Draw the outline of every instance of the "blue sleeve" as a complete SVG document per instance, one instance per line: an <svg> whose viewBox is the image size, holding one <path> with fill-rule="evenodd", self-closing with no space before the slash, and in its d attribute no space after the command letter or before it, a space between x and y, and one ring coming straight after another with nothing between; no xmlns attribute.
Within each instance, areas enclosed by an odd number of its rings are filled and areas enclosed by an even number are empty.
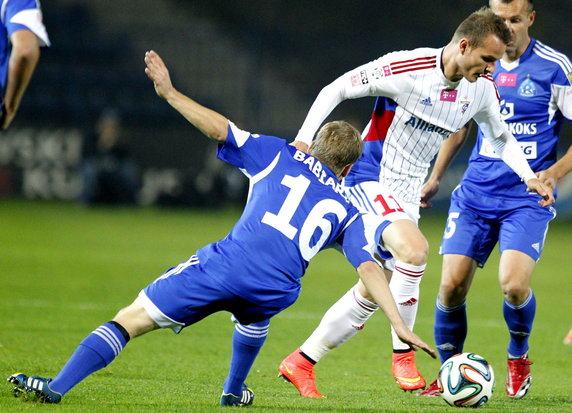
<svg viewBox="0 0 572 413"><path fill-rule="evenodd" d="M10 36L15 31L23 29L27 30L31 30L31 28L24 24L19 22L15 24L12 20L14 16L22 11L31 9L35 10L38 9L37 0L12 0L5 2L6 6L5 15L3 16L6 28Z"/></svg>
<svg viewBox="0 0 572 413"><path fill-rule="evenodd" d="M278 153L288 145L285 140L277 137L255 134L239 129L230 121L226 141L218 146L217 157L226 162L241 169L247 174L252 176L264 169L277 157Z"/></svg>
<svg viewBox="0 0 572 413"><path fill-rule="evenodd" d="M356 268L365 261L376 261L373 256L373 252L375 251L375 242L366 238L363 219L359 213L345 230L341 236L337 241L341 246L344 254L350 263Z"/></svg>

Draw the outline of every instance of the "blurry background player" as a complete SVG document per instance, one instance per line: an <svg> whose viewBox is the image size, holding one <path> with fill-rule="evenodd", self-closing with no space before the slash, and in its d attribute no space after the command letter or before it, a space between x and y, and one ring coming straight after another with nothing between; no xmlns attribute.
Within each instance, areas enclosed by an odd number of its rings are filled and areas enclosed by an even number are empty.
<svg viewBox="0 0 572 413"><path fill-rule="evenodd" d="M40 47L51 45L45 28L42 22L42 15L38 0L1 0L0 5L0 25L1 29L0 38L0 84L2 92L2 104L0 118L0 129L5 130L10 126L16 114L25 91L31 79L40 56Z"/></svg>
<svg viewBox="0 0 572 413"><path fill-rule="evenodd" d="M486 8L472 14L460 24L449 44L441 49L427 48L390 53L345 74L323 89L312 106L296 139L299 144L309 144L315 131L333 109L343 100L368 96L378 96L371 120L363 133L364 153L345 180L345 184L355 205L362 211L384 222L380 254L384 259L394 258L387 267L393 270L390 286L402 318L411 329L414 325L419 299L419 285L426 266L428 250L427 241L417 226L419 215L420 191L431 162L443 141L474 118L488 133L488 139L508 165L502 173L527 181L528 189L543 194L529 196L547 206L553 202L552 191L536 179L516 141L501 118L498 94L491 77L496 61L501 58L511 37L503 20ZM304 397L321 397L314 383L313 365L332 349L342 344L357 333L377 308L362 284L358 284L328 310L318 327L303 345L284 360L279 367L280 374L295 385ZM415 390L425 387L425 381L416 366L412 349L393 334L392 375L403 390ZM518 189L526 195L526 184Z"/></svg>
<svg viewBox="0 0 572 413"><path fill-rule="evenodd" d="M542 208L537 202L538 197L525 192L525 186L502 162L486 140L488 134L481 129L464 176L452 195L447 224L442 243L443 264L439 295L436 302L434 335L442 362L461 351L467 334L466 297L477 267L483 267L496 243L500 244L499 282L504 295L503 312L510 336L506 385L506 392L509 397L520 398L526 394L531 384L530 365L528 358L529 340L536 309L536 301L530 286L531 276L542 251L548 224L556 215L554 208ZM490 5L494 12L504 19L514 37L502 59L497 64L493 75L501 97L501 113L516 137L531 167L545 184L556 191L556 183L572 169L572 148L556 163L558 137L564 118L572 119L572 65L566 56L529 36L528 30L536 18L531 0L491 0ZM465 137L465 130L444 143L430 177L423 189L423 200L427 202L437 191L441 177ZM421 394L430 396L439 394L436 381Z"/></svg>
<svg viewBox="0 0 572 413"><path fill-rule="evenodd" d="M82 149L82 161L81 165L82 187L79 200L82 205L89 205L95 203L118 204L137 204L140 185L140 179L139 168L131 155L127 137L122 126L121 112L114 108L105 108L97 120L93 133L87 134Z"/></svg>
<svg viewBox="0 0 572 413"><path fill-rule="evenodd" d="M219 142L219 158L241 168L250 179L251 191L244 213L227 237L201 249L187 261L169 270L143 290L132 304L119 312L113 320L100 326L85 338L54 380L17 373L9 378L17 395L31 393L44 402L56 403L74 386L90 374L106 366L116 358L130 339L159 328L171 328L177 332L215 312L225 310L231 312L237 321L233 338L233 351L229 374L224 384L220 404L240 406L252 404L254 395L244 382L253 363L268 334L270 318L293 303L300 293L300 281L311 258L320 250L337 241L378 304L382 306L388 318L402 339L435 357L435 352L407 328L400 317L383 273L371 255L376 243L368 243L364 235L362 217L345 196L340 180L349 170L361 153L362 147L359 132L346 122L331 122L321 129L311 150L312 156L305 154L278 138L251 134L238 128L223 116L198 104L173 88L167 69L159 56L153 51L145 53L146 73L153 82L157 93L209 138Z"/></svg>

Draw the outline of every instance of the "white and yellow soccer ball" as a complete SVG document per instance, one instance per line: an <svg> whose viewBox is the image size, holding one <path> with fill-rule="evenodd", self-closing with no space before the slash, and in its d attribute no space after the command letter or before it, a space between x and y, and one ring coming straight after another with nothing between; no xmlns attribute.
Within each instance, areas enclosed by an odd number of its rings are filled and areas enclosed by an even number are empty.
<svg viewBox="0 0 572 413"><path fill-rule="evenodd" d="M491 399L494 390L495 380L494 373L491 365L482 357L474 353L461 353L453 356L443 363L439 371L438 378L438 385L441 396L449 405L457 407L477 407L481 406Z"/></svg>

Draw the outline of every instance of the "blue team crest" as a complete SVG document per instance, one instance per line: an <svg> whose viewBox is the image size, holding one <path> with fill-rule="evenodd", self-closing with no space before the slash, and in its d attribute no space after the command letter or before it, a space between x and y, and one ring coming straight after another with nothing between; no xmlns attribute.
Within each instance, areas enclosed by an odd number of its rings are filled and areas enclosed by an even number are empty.
<svg viewBox="0 0 572 413"><path fill-rule="evenodd" d="M508 102L506 100L502 100L500 103L500 110L502 119L506 121L507 119L511 118L514 114L514 103Z"/></svg>
<svg viewBox="0 0 572 413"><path fill-rule="evenodd" d="M526 79L523 81L518 90L518 94L521 96L526 97L532 97L536 96L537 93L536 86L532 80L530 79L530 75L528 75Z"/></svg>

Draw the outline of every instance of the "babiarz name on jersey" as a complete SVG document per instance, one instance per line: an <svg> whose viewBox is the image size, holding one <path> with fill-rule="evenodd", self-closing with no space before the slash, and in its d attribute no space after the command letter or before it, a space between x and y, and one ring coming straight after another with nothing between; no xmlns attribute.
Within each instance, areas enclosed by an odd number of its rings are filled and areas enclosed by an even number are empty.
<svg viewBox="0 0 572 413"><path fill-rule="evenodd" d="M411 116L409 120L405 122L405 125L409 125L414 129L430 132L434 132L447 138L451 133L451 132L441 127L437 126L418 118Z"/></svg>
<svg viewBox="0 0 572 413"><path fill-rule="evenodd" d="M306 165L311 172L318 178L319 182L323 184L331 187L335 192L340 194L345 195L345 193L342 184L337 180L331 176L327 176L327 174L322 165L316 158L298 150L294 153L294 159L301 162Z"/></svg>

